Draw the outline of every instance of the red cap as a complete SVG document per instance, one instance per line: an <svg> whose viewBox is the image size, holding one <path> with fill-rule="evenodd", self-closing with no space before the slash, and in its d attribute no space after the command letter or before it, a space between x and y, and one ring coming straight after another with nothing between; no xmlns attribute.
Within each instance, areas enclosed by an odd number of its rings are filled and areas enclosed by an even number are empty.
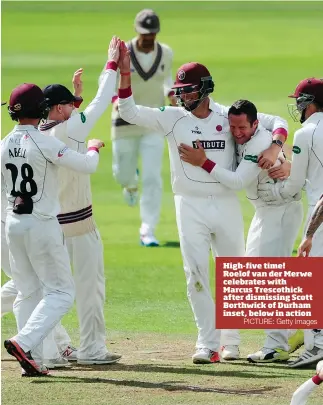
<svg viewBox="0 0 323 405"><path fill-rule="evenodd" d="M40 107L40 104L44 102L44 95L41 89L37 85L28 83L24 83L13 90L10 96L9 107L10 111L19 113L22 112L29 112L38 111Z"/></svg>
<svg viewBox="0 0 323 405"><path fill-rule="evenodd" d="M202 78L211 76L207 68L203 65L196 62L191 62L183 65L179 68L176 75L176 79L175 84L171 88L178 88L187 86L198 85L200 84Z"/></svg>
<svg viewBox="0 0 323 405"><path fill-rule="evenodd" d="M323 103L323 79L312 78L308 78L301 81L296 88L294 92L294 94L288 96L292 98L297 98L299 97L301 93L306 94L308 94L314 96L314 101L319 101L317 102Z"/></svg>

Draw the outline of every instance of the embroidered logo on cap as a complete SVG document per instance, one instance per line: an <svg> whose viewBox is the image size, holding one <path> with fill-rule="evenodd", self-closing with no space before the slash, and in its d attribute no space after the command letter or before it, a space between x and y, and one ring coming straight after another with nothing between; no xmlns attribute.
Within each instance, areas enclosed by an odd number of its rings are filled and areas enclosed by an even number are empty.
<svg viewBox="0 0 323 405"><path fill-rule="evenodd" d="M183 80L185 79L185 75L186 75L184 70L180 70L178 73L178 78L179 80Z"/></svg>

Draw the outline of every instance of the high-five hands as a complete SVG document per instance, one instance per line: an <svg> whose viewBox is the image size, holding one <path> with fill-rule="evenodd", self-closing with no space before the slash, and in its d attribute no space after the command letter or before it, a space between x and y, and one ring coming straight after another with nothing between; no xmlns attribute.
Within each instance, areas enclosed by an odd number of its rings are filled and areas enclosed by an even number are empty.
<svg viewBox="0 0 323 405"><path fill-rule="evenodd" d="M115 36L113 36L110 42L108 52L108 60L116 62L118 64L120 56L120 47L121 41L119 37Z"/></svg>

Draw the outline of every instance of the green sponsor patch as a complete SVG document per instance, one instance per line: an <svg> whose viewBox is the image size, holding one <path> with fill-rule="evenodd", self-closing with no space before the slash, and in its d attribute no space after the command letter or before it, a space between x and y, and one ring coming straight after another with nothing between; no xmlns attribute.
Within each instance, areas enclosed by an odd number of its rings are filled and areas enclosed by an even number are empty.
<svg viewBox="0 0 323 405"><path fill-rule="evenodd" d="M159 107L160 111L163 111L161 112L165 111L165 106L161 107Z"/></svg>
<svg viewBox="0 0 323 405"><path fill-rule="evenodd" d="M301 152L301 148L295 145L294 145L292 149L292 151L296 154L300 154Z"/></svg>
<svg viewBox="0 0 323 405"><path fill-rule="evenodd" d="M256 155L245 155L244 158L245 160L255 162L253 163L258 163L258 156Z"/></svg>
<svg viewBox="0 0 323 405"><path fill-rule="evenodd" d="M82 112L81 111L80 115L82 123L85 123L86 121L86 117L84 113Z"/></svg>

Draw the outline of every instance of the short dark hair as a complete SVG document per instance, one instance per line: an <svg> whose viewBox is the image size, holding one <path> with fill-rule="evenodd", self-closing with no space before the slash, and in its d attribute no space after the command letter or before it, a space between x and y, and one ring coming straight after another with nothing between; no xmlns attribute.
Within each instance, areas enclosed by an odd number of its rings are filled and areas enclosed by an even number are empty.
<svg viewBox="0 0 323 405"><path fill-rule="evenodd" d="M255 105L251 102L247 100L237 100L237 101L233 103L228 112L228 117L230 114L235 115L239 115L246 114L248 122L252 125L257 119L257 109Z"/></svg>

